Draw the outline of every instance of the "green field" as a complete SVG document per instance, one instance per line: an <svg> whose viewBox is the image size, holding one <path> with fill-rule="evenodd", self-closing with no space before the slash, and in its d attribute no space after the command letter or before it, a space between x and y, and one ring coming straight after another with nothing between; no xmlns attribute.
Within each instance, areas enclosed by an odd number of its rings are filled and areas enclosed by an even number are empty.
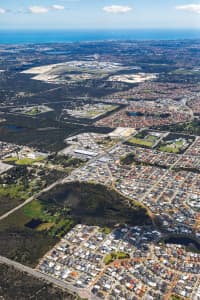
<svg viewBox="0 0 200 300"><path fill-rule="evenodd" d="M38 220L42 221L42 224L41 224L34 229L36 230L43 231L41 230L47 231L49 235L54 236L60 237L64 234L69 231L74 224L73 220L69 217L70 218L64 218L61 213L58 212L58 211L53 214L48 212L48 207L42 203L38 200L35 200L30 203L23 208L23 213L26 218L28 218L26 222L33 220Z"/></svg>
<svg viewBox="0 0 200 300"><path fill-rule="evenodd" d="M181 150L183 150L183 141L181 140L179 141L175 141L174 143L168 144L164 144L159 147L159 150L164 152L173 153L180 153Z"/></svg>
<svg viewBox="0 0 200 300"><path fill-rule="evenodd" d="M105 234L110 234L112 230L110 229L112 228L106 227L102 227L104 228L100 228L99 231Z"/></svg>
<svg viewBox="0 0 200 300"><path fill-rule="evenodd" d="M13 163L17 165L31 165L37 162L40 162L44 160L44 157L41 156L35 159L29 158L27 157L19 159L17 157L13 157L7 158L3 161L5 162L8 162Z"/></svg>
<svg viewBox="0 0 200 300"><path fill-rule="evenodd" d="M38 220L42 223L33 230L38 231L45 231L49 235L53 237L60 237L66 232L73 226L73 222L72 219L68 218L64 218L57 212L54 214L50 214L48 211L47 207L39 201L35 200L25 206L17 212L17 219L16 228L22 228L20 229L28 228L27 224L31 221L34 220ZM8 224L12 224L12 220L8 220ZM13 215L14 219L14 224L15 222L15 214Z"/></svg>
<svg viewBox="0 0 200 300"><path fill-rule="evenodd" d="M50 155L48 159L48 164L54 165L55 166L59 166L65 169L69 168L69 170L80 167L83 163L84 161L80 159L71 157L70 156L54 155Z"/></svg>
<svg viewBox="0 0 200 300"><path fill-rule="evenodd" d="M14 184L6 185L0 184L0 209L1 215L2 215L11 209L15 207L21 203L29 197L30 197L30 190L26 188L25 187L22 183L18 183L20 184Z"/></svg>
<svg viewBox="0 0 200 300"><path fill-rule="evenodd" d="M150 141L155 143L158 139L159 138L154 135L149 134L149 136L148 134L145 138L145 140Z"/></svg>
<svg viewBox="0 0 200 300"><path fill-rule="evenodd" d="M172 295L171 298L171 300L183 300L183 298L179 296L175 295Z"/></svg>
<svg viewBox="0 0 200 300"><path fill-rule="evenodd" d="M176 154L180 152L180 148L176 147L164 146L165 145L159 147L159 149L160 151L170 153L175 153Z"/></svg>
<svg viewBox="0 0 200 300"><path fill-rule="evenodd" d="M132 138L128 140L128 143L134 144L136 145L149 147L153 147L154 143L154 141L145 139L135 138L137 137L132 137Z"/></svg>
<svg viewBox="0 0 200 300"><path fill-rule="evenodd" d="M26 112L27 115L36 115L41 112L37 107L32 108L31 110L27 111Z"/></svg>
<svg viewBox="0 0 200 300"><path fill-rule="evenodd" d="M106 265L112 262L117 259L123 259L128 258L130 257L128 253L122 252L112 252L108 254L107 254L104 259L104 264L106 264Z"/></svg>

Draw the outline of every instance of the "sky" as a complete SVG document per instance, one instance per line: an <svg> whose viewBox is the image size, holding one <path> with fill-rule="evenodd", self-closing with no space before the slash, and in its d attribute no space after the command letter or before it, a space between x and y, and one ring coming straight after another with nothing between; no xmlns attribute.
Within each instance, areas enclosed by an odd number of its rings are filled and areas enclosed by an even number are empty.
<svg viewBox="0 0 200 300"><path fill-rule="evenodd" d="M182 0L29 0L0 0L0 29L74 29L136 29L140 28L175 29L185 28L200 29L200 0L196 1Z"/></svg>

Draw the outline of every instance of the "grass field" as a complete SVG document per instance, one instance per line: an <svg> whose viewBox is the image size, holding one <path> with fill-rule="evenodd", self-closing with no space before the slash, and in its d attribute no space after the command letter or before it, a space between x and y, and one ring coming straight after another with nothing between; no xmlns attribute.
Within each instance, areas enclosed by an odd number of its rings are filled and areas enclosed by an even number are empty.
<svg viewBox="0 0 200 300"><path fill-rule="evenodd" d="M106 265L112 262L117 259L123 259L128 258L130 257L128 253L122 252L112 252L108 254L107 254L104 259L104 264L106 264Z"/></svg>
<svg viewBox="0 0 200 300"><path fill-rule="evenodd" d="M134 137L133 137L127 141L129 142L129 143L138 145L142 146L151 147L154 145L154 141L143 139L138 138Z"/></svg>
<svg viewBox="0 0 200 300"><path fill-rule="evenodd" d="M149 134L149 135L145 137L145 140L150 141L155 143L158 139L159 138L153 135Z"/></svg>
<svg viewBox="0 0 200 300"><path fill-rule="evenodd" d="M23 208L23 212L24 216L28 218L27 222L32 220L33 219L39 220L43 222L42 224L35 228L35 230L43 231L41 230L47 231L49 235L54 236L60 237L65 233L73 226L73 222L72 219L68 218L63 218L59 212L55 212L54 216L48 212L48 208L38 200L35 200L30 203Z"/></svg>
<svg viewBox="0 0 200 300"><path fill-rule="evenodd" d="M171 300L183 300L183 298L179 296L175 295L172 295L170 299Z"/></svg>
<svg viewBox="0 0 200 300"><path fill-rule="evenodd" d="M20 184L16 185L17 184L12 184L8 186L3 186L1 183L0 188L0 214L2 215L11 209L15 207L21 203L26 199L27 199L29 195L29 191L26 189L24 189L24 185Z"/></svg>
<svg viewBox="0 0 200 300"><path fill-rule="evenodd" d="M100 232L101 232L105 234L110 234L112 230L110 229L112 228L106 227L102 227L104 228L100 228Z"/></svg>
<svg viewBox="0 0 200 300"><path fill-rule="evenodd" d="M159 147L159 150L164 152L173 153L180 153L181 149L182 151L183 146L183 142L181 139L180 141L176 141L173 143L164 145L164 144Z"/></svg>
<svg viewBox="0 0 200 300"><path fill-rule="evenodd" d="M19 159L17 157L13 157L7 158L3 161L6 162L15 163L17 165L31 165L37 162L40 162L44 160L44 157L41 156L35 159L29 158L27 157Z"/></svg>
<svg viewBox="0 0 200 300"><path fill-rule="evenodd" d="M19 229L23 229L28 228L27 225L31 220L40 220L42 223L33 230L35 231L44 231L49 235L53 237L59 237L63 234L67 232L73 225L73 221L71 219L63 218L57 213L54 215L49 214L46 207L39 201L38 200L34 200L12 215L14 217L5 219L4 224L4 228L11 227L15 226L14 227ZM2 226L1 224L0 227Z"/></svg>
<svg viewBox="0 0 200 300"><path fill-rule="evenodd" d="M175 148L176 147L164 146L165 145L159 147L159 149L160 151L170 153L175 153L176 154L180 152L180 148L177 147Z"/></svg>
<svg viewBox="0 0 200 300"><path fill-rule="evenodd" d="M43 111L41 111L36 107L34 107L30 110L26 111L26 114L29 115L36 115L42 112Z"/></svg>

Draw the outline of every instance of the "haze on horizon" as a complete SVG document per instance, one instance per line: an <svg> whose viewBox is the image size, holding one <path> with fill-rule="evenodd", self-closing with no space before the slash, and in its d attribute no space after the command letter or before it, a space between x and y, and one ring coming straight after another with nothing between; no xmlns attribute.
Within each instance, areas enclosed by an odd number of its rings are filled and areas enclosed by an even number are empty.
<svg viewBox="0 0 200 300"><path fill-rule="evenodd" d="M97 0L34 0L0 0L0 30L5 29L87 29L115 29L119 28L123 29L152 28L160 29L164 28L185 29L185 28L200 29L200 1L178 0Z"/></svg>

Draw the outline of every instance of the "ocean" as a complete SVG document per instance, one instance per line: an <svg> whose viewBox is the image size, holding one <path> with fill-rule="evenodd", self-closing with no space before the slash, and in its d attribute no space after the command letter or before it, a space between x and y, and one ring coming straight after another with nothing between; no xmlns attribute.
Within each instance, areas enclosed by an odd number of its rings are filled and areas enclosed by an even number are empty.
<svg viewBox="0 0 200 300"><path fill-rule="evenodd" d="M120 40L160 40L199 39L200 39L200 30L195 30L189 29L183 30L175 30L141 29L136 30L13 30L0 30L0 44L15 44L38 43L51 43L78 42L97 41Z"/></svg>

